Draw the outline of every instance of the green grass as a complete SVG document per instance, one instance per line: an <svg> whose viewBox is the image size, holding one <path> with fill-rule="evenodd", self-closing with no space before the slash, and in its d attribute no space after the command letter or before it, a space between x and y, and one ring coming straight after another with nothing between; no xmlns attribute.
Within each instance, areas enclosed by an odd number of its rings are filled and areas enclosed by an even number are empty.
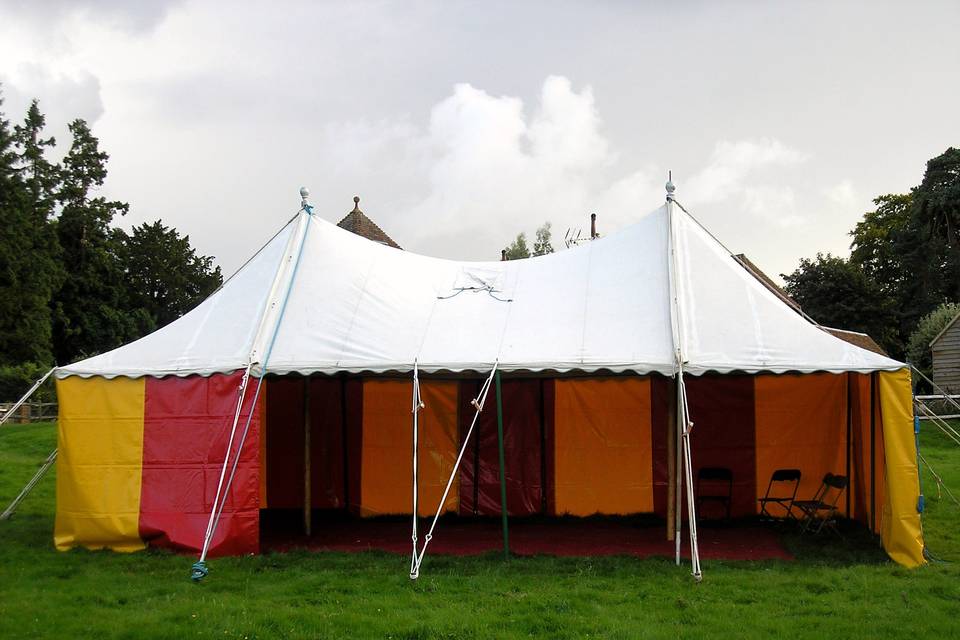
<svg viewBox="0 0 960 640"><path fill-rule="evenodd" d="M505 563L500 557L450 558L433 556L425 560L422 579L412 584L406 577L408 558L380 553L348 554L298 552L213 560L209 577L199 585L187 579L192 558L156 551L127 554L78 550L60 554L53 549L54 478L46 477L10 522L0 522L0 638L58 637L133 638L153 637L258 638L284 637L375 638L492 638L496 637L603 638L747 637L770 638L924 637L949 638L960 636L960 510L945 495L939 501L929 473L923 474L929 507L925 519L927 545L936 556L953 561L909 571L888 561L869 536L852 534L842 543L832 536L800 539L791 535L786 542L799 557L793 562L705 562L703 584L694 584L687 571L664 559L519 557ZM0 427L0 503L13 497L56 443L53 425ZM923 454L955 492L960 494L960 448L928 429L922 443Z"/></svg>

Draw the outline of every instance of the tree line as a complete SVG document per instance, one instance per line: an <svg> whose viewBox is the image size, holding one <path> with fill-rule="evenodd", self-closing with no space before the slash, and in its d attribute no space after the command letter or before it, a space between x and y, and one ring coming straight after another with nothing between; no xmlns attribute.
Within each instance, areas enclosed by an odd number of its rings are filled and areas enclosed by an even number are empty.
<svg viewBox="0 0 960 640"><path fill-rule="evenodd" d="M209 256L198 255L187 237L158 220L133 227L129 233L112 225L130 210L126 202L108 200L97 193L106 180L108 158L85 120L77 118L68 124L70 143L59 162L51 158L58 149L55 138L45 133L46 119L35 99L20 124L11 125L3 110L3 97L0 93L0 314L0 400L14 399L38 376L55 364L65 364L115 348L152 331L179 317L215 290L222 282L221 270Z"/></svg>
<svg viewBox="0 0 960 640"><path fill-rule="evenodd" d="M929 375L930 361L929 343L960 309L960 149L950 147L942 154L928 161L922 181L908 193L882 195L873 200L876 209L867 212L849 233L852 239L849 259L819 252L815 258L804 258L791 274L781 274L786 283L786 290L812 318L825 325L867 333L895 358L906 359Z"/></svg>

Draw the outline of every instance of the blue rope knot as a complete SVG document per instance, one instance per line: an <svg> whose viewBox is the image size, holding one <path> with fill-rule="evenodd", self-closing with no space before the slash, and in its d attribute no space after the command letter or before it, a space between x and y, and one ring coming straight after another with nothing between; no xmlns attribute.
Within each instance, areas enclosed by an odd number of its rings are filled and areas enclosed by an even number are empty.
<svg viewBox="0 0 960 640"><path fill-rule="evenodd" d="M192 565L191 572L191 580L195 582L199 582L209 574L209 570L204 561L198 561Z"/></svg>

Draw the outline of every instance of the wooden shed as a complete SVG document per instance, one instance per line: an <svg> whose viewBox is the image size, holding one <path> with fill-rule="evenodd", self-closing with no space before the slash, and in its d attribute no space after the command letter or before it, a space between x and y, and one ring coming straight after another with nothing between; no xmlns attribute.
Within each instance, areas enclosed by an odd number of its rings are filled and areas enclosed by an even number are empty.
<svg viewBox="0 0 960 640"><path fill-rule="evenodd" d="M932 352L933 374L934 382L948 393L960 394L960 314L957 314L931 342L930 347Z"/></svg>

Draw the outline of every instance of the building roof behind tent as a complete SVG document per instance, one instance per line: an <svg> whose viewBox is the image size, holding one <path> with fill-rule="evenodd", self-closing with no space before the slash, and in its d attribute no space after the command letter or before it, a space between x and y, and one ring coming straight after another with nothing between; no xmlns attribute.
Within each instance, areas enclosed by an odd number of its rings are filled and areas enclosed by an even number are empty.
<svg viewBox="0 0 960 640"><path fill-rule="evenodd" d="M751 261L746 255L741 253L734 256L742 267L748 271L773 293L784 302L799 312L802 312L801 306L781 287L771 278Z"/></svg>
<svg viewBox="0 0 960 640"><path fill-rule="evenodd" d="M749 272L769 290L798 313L807 317L803 311L801 305L771 278L757 266L744 254L736 254L735 258L743 268ZM872 352L885 356L890 356L872 337L865 333L817 325L824 331L844 341Z"/></svg>
<svg viewBox="0 0 960 640"><path fill-rule="evenodd" d="M355 196L354 199L355 204L354 209L338 222L337 226L348 231L365 238L394 248L401 249L401 247L391 238L374 222L359 209L360 196Z"/></svg>
<svg viewBox="0 0 960 640"><path fill-rule="evenodd" d="M954 318L947 323L944 327L930 342L928 346L932 348L935 343L944 335L950 330L950 328L960 320L960 312Z"/></svg>
<svg viewBox="0 0 960 640"><path fill-rule="evenodd" d="M890 356L872 337L865 333L821 326L823 330L840 339L869 351L885 356Z"/></svg>

